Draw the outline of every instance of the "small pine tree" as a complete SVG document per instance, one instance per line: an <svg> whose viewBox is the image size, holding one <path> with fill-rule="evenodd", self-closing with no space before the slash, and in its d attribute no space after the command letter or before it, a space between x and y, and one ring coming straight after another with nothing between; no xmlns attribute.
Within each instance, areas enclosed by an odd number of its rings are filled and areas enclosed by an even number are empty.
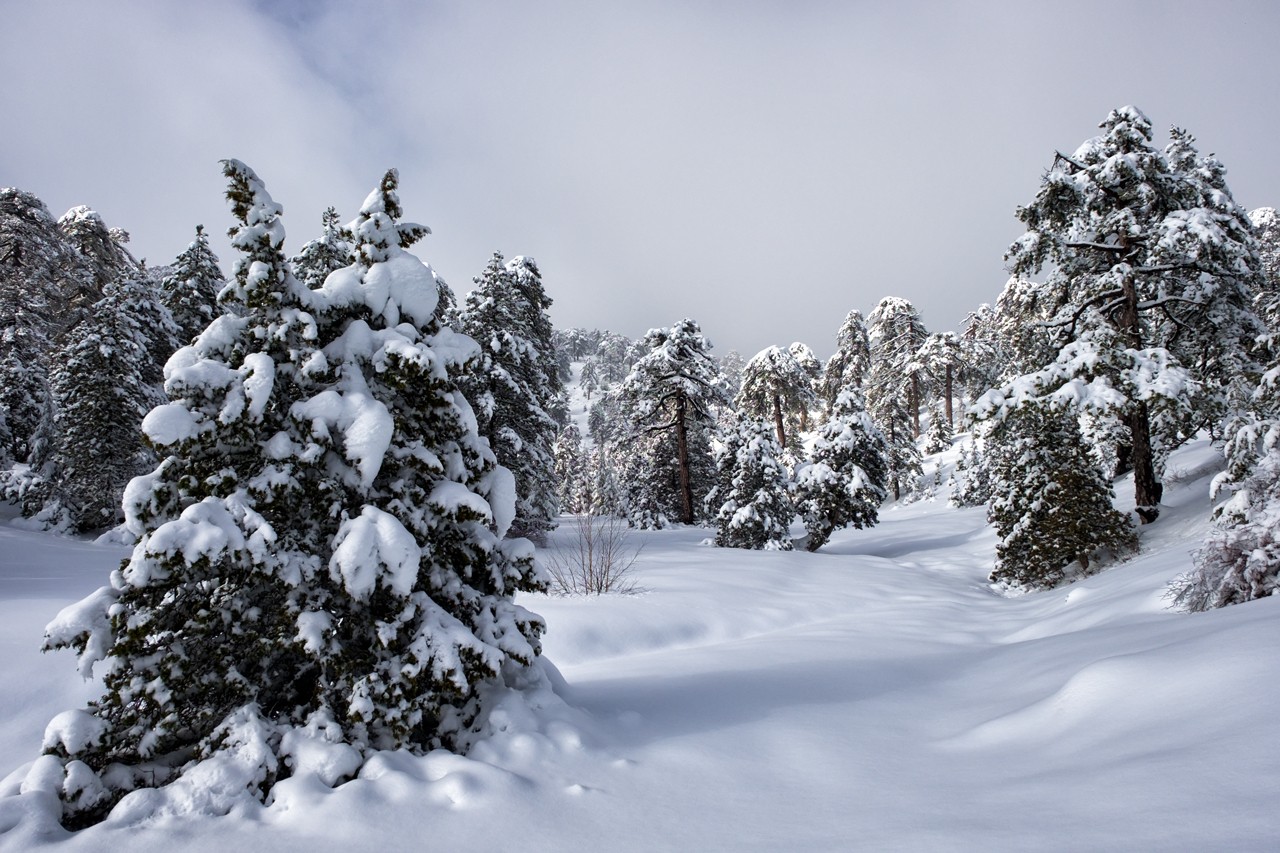
<svg viewBox="0 0 1280 853"><path fill-rule="evenodd" d="M1095 572L1101 555L1122 555L1137 549L1137 538L1128 519L1113 507L1114 493L1085 448L1074 414L1034 401L1015 408L995 427L991 439L993 489L988 515L1000 538L991 581L1028 589L1051 588L1071 578Z"/></svg>
<svg viewBox="0 0 1280 853"><path fill-rule="evenodd" d="M570 422L558 435L553 448L554 458L553 472L556 480L556 495L562 512L573 513L581 513L586 511L586 465L580 432L575 424Z"/></svg>
<svg viewBox="0 0 1280 853"><path fill-rule="evenodd" d="M984 441L983 434L989 429L989 425L981 424L975 431L973 436L961 444L951 483L950 504L957 507L972 507L984 505L990 500L992 487L987 457L982 448Z"/></svg>
<svg viewBox="0 0 1280 853"><path fill-rule="evenodd" d="M341 224L336 209L331 206L322 213L322 235L306 243L291 259L291 265L297 278L309 288L319 288L331 272L350 266L354 258L354 234Z"/></svg>
<svg viewBox="0 0 1280 853"><path fill-rule="evenodd" d="M936 454L945 452L951 449L954 439L954 431L950 421L947 417L942 402L937 400L930 408L930 423L925 435L925 442L924 453L929 454Z"/></svg>
<svg viewBox="0 0 1280 853"><path fill-rule="evenodd" d="M765 420L747 417L740 420L736 428L728 434L716 458L720 481L715 497L720 503L715 515L716 533L715 544L720 547L792 551L790 527L795 511L790 492L790 477L781 459L782 449L774 436L774 426Z"/></svg>
<svg viewBox="0 0 1280 853"><path fill-rule="evenodd" d="M829 419L818 431L814 441L812 462L802 467L796 474L796 507L803 519L808 533L803 546L813 552L826 543L834 532L847 526L858 528L872 527L877 521L878 509L886 495L885 461L886 449L884 437L866 412L859 391L843 391L838 395Z"/></svg>
<svg viewBox="0 0 1280 853"><path fill-rule="evenodd" d="M210 323L218 311L217 298L225 282L218 259L210 247L202 225L196 225L196 238L175 260L160 285L163 303L168 309L177 327L178 339L184 344L189 343Z"/></svg>

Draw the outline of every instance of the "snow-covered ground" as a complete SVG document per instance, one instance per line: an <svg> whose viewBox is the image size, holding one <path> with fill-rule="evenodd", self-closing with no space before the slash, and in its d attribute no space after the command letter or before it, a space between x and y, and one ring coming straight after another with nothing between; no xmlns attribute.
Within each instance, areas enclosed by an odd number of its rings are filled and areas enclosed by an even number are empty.
<svg viewBox="0 0 1280 853"><path fill-rule="evenodd" d="M709 533L694 529L632 534L643 550L635 578L646 592L630 596L521 599L547 618L546 655L563 673L562 702L547 694L504 706L491 721L495 733L469 756L388 754L371 761L359 779L331 790L300 776L280 784L271 807L245 806L226 816L165 817L136 824L119 818L73 836L50 824L36 796L15 796L51 716L92 696L69 654L41 656L37 650L43 625L64 605L100 585L124 552L0 525L0 647L4 655L0 718L0 799L0 850L131 851L648 850L1275 850L1280 836L1280 742L1274 723L1280 704L1280 600L1271 599L1199 615L1170 612L1163 597L1166 582L1191 566L1189 555L1204 531L1215 454L1201 443L1174 456L1162 519L1146 531L1140 557L1061 590L1002 598L985 583L996 544L980 510L954 510L940 500L886 509L876 529L842 532L819 554L730 551L700 544ZM1118 503L1131 505L1132 488L1120 485Z"/></svg>

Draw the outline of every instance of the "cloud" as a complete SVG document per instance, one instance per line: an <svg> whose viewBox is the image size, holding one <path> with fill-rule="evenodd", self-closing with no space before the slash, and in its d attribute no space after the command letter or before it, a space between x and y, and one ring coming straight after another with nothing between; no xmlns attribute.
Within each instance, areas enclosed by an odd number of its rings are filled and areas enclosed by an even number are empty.
<svg viewBox="0 0 1280 853"><path fill-rule="evenodd" d="M285 208L291 246L311 237L327 204L348 217L387 166L400 167L406 215L433 227L420 252L463 294L494 249L539 258L558 324L608 327L632 336L690 315L723 352L802 340L824 355L847 309L870 310L884 294L911 298L931 328L952 329L980 302L993 300L1004 281L1002 252L1020 232L1012 210L1032 198L1055 149L1076 147L1114 106L1136 102L1157 123L1186 125L1226 161L1237 198L1248 207L1280 202L1280 171L1269 151L1277 129L1265 64L1279 13L1267 4L1225 6L1211 14L1191 3L1072 4L1070 14L1032 4L982 3L416 3L375 0L358 3L26 4L7 16L15 47L0 58L0 73L29 83L0 95L11 128L0 141L0 181L30 188L59 210L83 201L135 234L137 251L163 262L183 248L196 221L220 233L228 222L216 160L233 155L253 165Z"/></svg>

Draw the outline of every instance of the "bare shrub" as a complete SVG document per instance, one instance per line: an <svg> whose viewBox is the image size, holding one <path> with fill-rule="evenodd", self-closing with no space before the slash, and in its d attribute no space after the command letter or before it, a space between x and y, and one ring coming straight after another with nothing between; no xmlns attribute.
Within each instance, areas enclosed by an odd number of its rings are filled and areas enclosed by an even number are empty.
<svg viewBox="0 0 1280 853"><path fill-rule="evenodd" d="M642 591L633 580L633 569L643 548L630 546L628 525L616 516L588 513L576 517L573 522L575 529L569 536L553 544L546 554L546 563L551 579L552 593L564 595L598 595L606 593L632 594Z"/></svg>

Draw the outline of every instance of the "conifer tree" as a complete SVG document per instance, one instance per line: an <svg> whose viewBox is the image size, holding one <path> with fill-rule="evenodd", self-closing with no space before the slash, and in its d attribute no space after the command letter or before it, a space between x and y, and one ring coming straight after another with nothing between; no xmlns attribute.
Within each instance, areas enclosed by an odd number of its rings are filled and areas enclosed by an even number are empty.
<svg viewBox="0 0 1280 853"><path fill-rule="evenodd" d="M925 435L924 453L929 454L935 454L942 453L951 449L954 439L954 431L949 420L945 415L942 400L933 404L930 409L930 423Z"/></svg>
<svg viewBox="0 0 1280 853"><path fill-rule="evenodd" d="M798 443L798 432L816 398L813 389L812 374L797 362L791 351L772 345L755 355L744 368L742 383L734 405L741 412L752 417L772 419L779 446L785 448Z"/></svg>
<svg viewBox="0 0 1280 853"><path fill-rule="evenodd" d="M160 288L164 304L168 309L177 327L178 338L184 344L189 343L210 323L218 311L217 298L225 282L216 256L210 246L202 225L196 225L196 238L175 260L161 281Z"/></svg>
<svg viewBox="0 0 1280 853"><path fill-rule="evenodd" d="M951 332L928 334L911 361L942 402L941 414L946 420L949 429L954 426L954 414L953 407L956 380L963 372L965 368L963 348L959 336Z"/></svg>
<svg viewBox="0 0 1280 853"><path fill-rule="evenodd" d="M341 224L336 208L330 206L322 214L322 234L304 245L291 259L291 264L297 278L310 289L320 288L330 273L348 266L353 262L355 237L351 230Z"/></svg>
<svg viewBox="0 0 1280 853"><path fill-rule="evenodd" d="M720 547L787 551L793 548L789 530L795 511L790 492L790 477L781 459L782 447L774 437L774 426L763 418L743 417L727 435L716 455L719 486L712 499L720 504L715 514L716 532L715 544Z"/></svg>
<svg viewBox="0 0 1280 853"><path fill-rule="evenodd" d="M1125 554L1136 549L1137 540L1129 520L1113 507L1114 492L1086 451L1073 413L1034 400L1007 412L994 428L989 449L992 454L992 494L988 514L1000 538L991 581L1029 589L1051 588L1074 576L1096 572L1100 556Z"/></svg>
<svg viewBox="0 0 1280 853"><path fill-rule="evenodd" d="M803 547L814 552L827 542L835 531L850 525L859 529L873 526L877 521L879 507L886 495L886 447L884 437L867 413L857 389L840 392L828 419L819 429L814 441L811 463L801 467L796 475L796 509L803 518L807 532Z"/></svg>
<svg viewBox="0 0 1280 853"><path fill-rule="evenodd" d="M573 513L583 513L586 508L588 486L586 464L580 431L574 423L570 422L561 431L557 437L553 448L554 462L553 472L555 477L557 501L562 512Z"/></svg>
<svg viewBox="0 0 1280 853"><path fill-rule="evenodd" d="M827 411L831 411L839 395L844 391L857 390L861 392L870 368L870 346L865 322L860 312L855 309L849 312L837 333L836 350L825 366L820 394Z"/></svg>
<svg viewBox="0 0 1280 853"><path fill-rule="evenodd" d="M516 475L517 511L512 533L540 540L555 526L554 519L559 512L554 475L554 441L559 428L551 413L559 408L563 389L559 378L547 309L552 302L542 288L540 273L532 258L518 257L507 263L500 253L494 253L459 315L460 330L481 344L483 356L479 370L463 378L463 388L476 409L482 435L488 438L499 463Z"/></svg>
<svg viewBox="0 0 1280 853"><path fill-rule="evenodd" d="M99 819L130 788L163 785L217 755L239 770L248 792L264 797L305 739L319 736L354 772L371 749L464 747L482 700L481 686L537 656L541 621L512 603L514 591L544 588L527 540L501 540L512 517L511 475L497 466L451 376L479 356L474 342L433 325L436 296L429 268L403 250L426 230L401 222L394 171L366 201L355 224L358 261L310 292L294 277L282 251L281 210L252 171L237 161L225 161L229 199L238 222L230 236L242 255L224 299L245 305L245 315L223 314L168 363L167 388L173 401L152 411L142 424L150 442L166 456L155 471L130 483L125 500L126 523L140 539L132 557L107 587L61 614L47 630L46 648L75 647L84 672L105 658L105 694L67 724L93 735L82 739L54 738L34 773L64 767L64 824L76 827Z"/></svg>
<svg viewBox="0 0 1280 853"><path fill-rule="evenodd" d="M1045 284L1056 312L1050 324L1060 351L1056 361L1019 383L1050 395L1069 383L1085 382L1098 389L1106 388L1129 433L1124 455L1133 466L1137 512L1144 523L1156 520L1162 489L1159 479L1162 456L1198 424L1215 426L1230 406L1231 390L1225 379L1257 371L1248 352L1250 341L1263 330L1250 305L1262 271L1250 225L1226 187L1221 164L1196 154L1190 135L1175 129L1164 155L1153 147L1151 122L1133 106L1112 111L1101 125L1103 133L1081 145L1070 157L1059 152L1034 201L1017 212L1027 231L1005 255L1015 275L1033 274L1048 266L1052 270ZM1179 369L1165 375L1152 375L1166 366Z"/></svg>
<svg viewBox="0 0 1280 853"><path fill-rule="evenodd" d="M919 375L910 371L911 361L927 334L916 310L909 301L896 297L885 297L869 316L868 335L871 346L871 363L865 386L868 412L885 437L888 455L888 481L895 500L900 500L905 492L910 492L921 474L920 454L915 442L918 431L918 412L922 394Z"/></svg>
<svg viewBox="0 0 1280 853"><path fill-rule="evenodd" d="M635 476L623 477L625 482L645 485L643 498L634 494L630 509L634 523L637 509L644 506L639 518L656 520L669 512L683 524L695 523L704 497L711 487L709 432L714 422L714 408L724 403L723 380L715 360L710 354L711 345L696 322L685 318L668 329L651 329L643 340L648 352L636 362L620 389L626 420L630 426L624 440L628 445L624 465L630 464ZM661 495L674 495L678 503L674 506Z"/></svg>

